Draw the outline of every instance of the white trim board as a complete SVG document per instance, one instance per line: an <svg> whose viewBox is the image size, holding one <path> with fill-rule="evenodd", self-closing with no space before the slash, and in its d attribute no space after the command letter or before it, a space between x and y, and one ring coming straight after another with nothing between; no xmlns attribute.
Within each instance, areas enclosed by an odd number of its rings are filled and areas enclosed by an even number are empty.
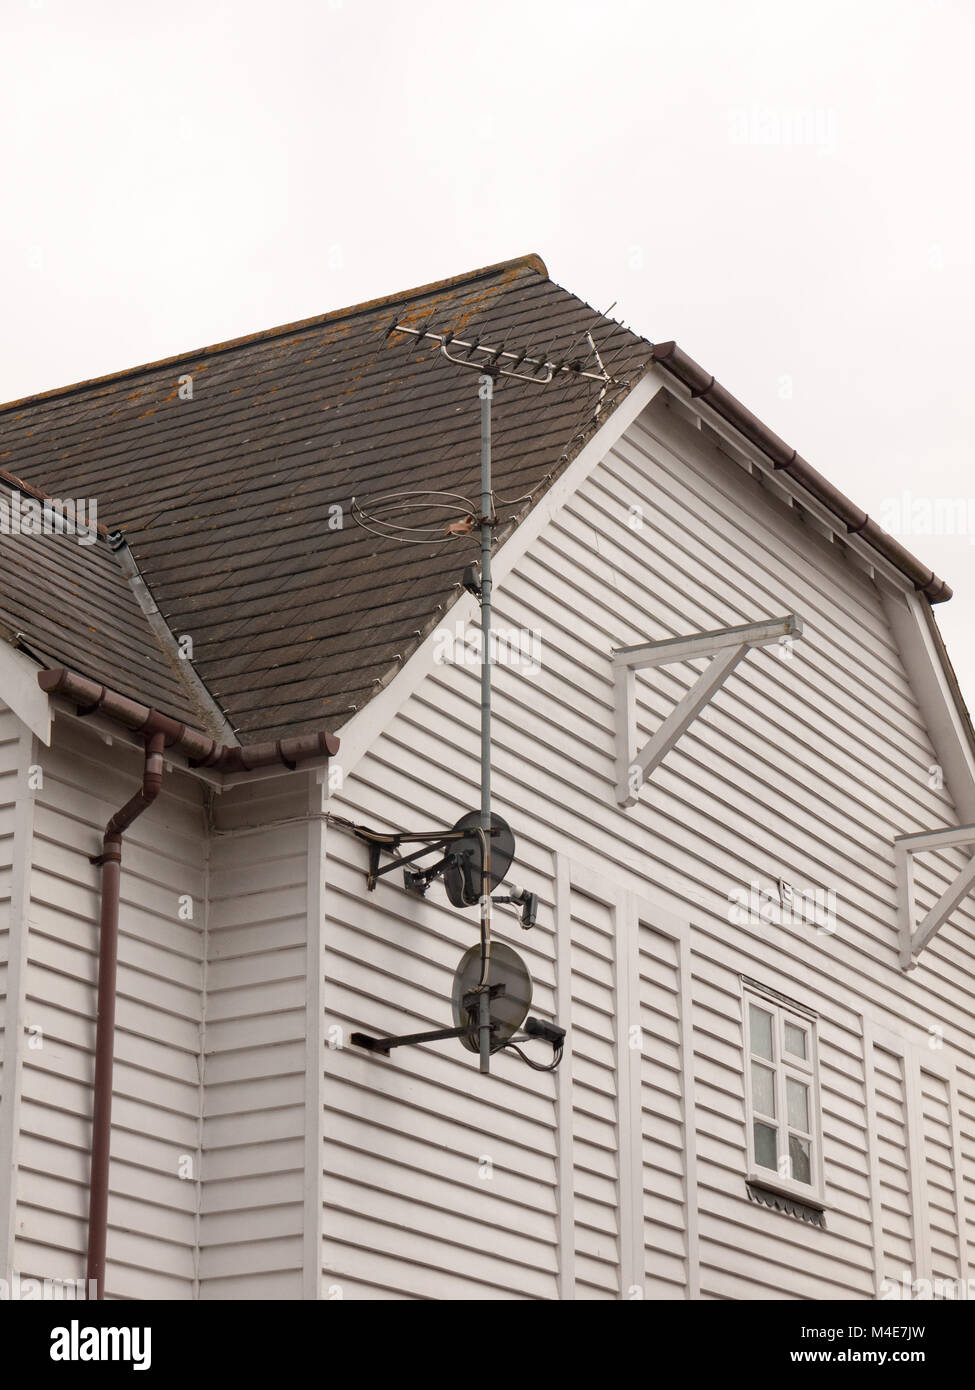
<svg viewBox="0 0 975 1390"><path fill-rule="evenodd" d="M37 663L6 642L0 641L0 698L22 721L43 744L50 745L52 716L49 696L38 686L37 677L40 668Z"/></svg>
<svg viewBox="0 0 975 1390"><path fill-rule="evenodd" d="M927 601L917 594L895 595L882 588L885 612L936 755L959 816L967 822L975 822L975 753L965 719L952 693L949 680L931 630L931 623L923 608Z"/></svg>
<svg viewBox="0 0 975 1390"><path fill-rule="evenodd" d="M306 892L305 1012L306 1018L305 1094L305 1139L303 1201L303 1297L307 1300L320 1300L324 1287L323 1261L325 1233L324 1198L324 1151L326 1043L325 1038L325 971L327 867L327 834L323 816L326 797L325 778L320 774L308 776L307 800L309 817L306 836Z"/></svg>
<svg viewBox="0 0 975 1390"><path fill-rule="evenodd" d="M925 1072L943 1081L947 1087L952 1150L951 1167L957 1227L959 1274L966 1289L969 1276L967 1240L968 1223L962 1186L961 1131L956 1064L933 1045L931 1035L925 1042L907 1037L863 1016L863 1035L865 1094L868 1105L875 1100L874 1048L880 1048L898 1058L902 1063L905 1097L905 1117L908 1154L908 1176L915 1262L912 1274L915 1279L933 1279L928 1183L925 1165L921 1072ZM868 1169L870 1176L871 1223L874 1236L874 1269L877 1286L877 1297L881 1296L882 1257L881 1186L879 1165L876 1113L868 1113Z"/></svg>
<svg viewBox="0 0 975 1390"><path fill-rule="evenodd" d="M685 1299L700 1297L700 1259L696 1154L697 1138L694 1089L691 975L691 924L687 917L641 891L631 891L624 883L589 867L572 852L556 854L559 912L559 961L571 945L570 894L573 888L604 905L612 913L615 933L614 987L616 1007L617 1129L619 1173L620 1263L621 1297L626 1301L645 1281L641 1092L641 1054L629 1047L629 1026L641 1024L639 972L639 934L641 923L677 944L678 957L682 1110L686 1268ZM563 1188L563 1205L560 1209L562 1250L571 1252L574 1235L571 1151L571 1108L566 1111L570 1132L559 1136L560 1146L568 1144L568 1155L561 1160L560 1173L568 1187ZM560 964L567 996L571 996L571 966L568 960ZM563 1082L571 1106L571 1073ZM571 1021L567 1016L560 1021L569 1028L567 1050L571 1045ZM571 1068L571 1058L560 1067L560 1074ZM574 1285L563 1275L562 1288Z"/></svg>
<svg viewBox="0 0 975 1390"><path fill-rule="evenodd" d="M2 1089L0 1101L0 1193L4 1182L10 1182L0 1205L0 1277L9 1278L14 1266L16 1220L18 1156L25 1042L27 1024L25 983L28 960L31 867L33 858L35 793L29 784L28 771L39 755L35 738L27 728L20 730L9 924L6 1015L2 1046L3 1050Z"/></svg>

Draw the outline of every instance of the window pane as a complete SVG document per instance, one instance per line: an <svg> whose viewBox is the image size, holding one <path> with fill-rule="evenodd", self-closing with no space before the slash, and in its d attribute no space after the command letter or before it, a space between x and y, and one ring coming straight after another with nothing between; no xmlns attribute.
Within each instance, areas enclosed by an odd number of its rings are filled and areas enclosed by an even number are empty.
<svg viewBox="0 0 975 1390"><path fill-rule="evenodd" d="M757 1165L777 1171L777 1154L776 1129L757 1120L754 1124L754 1140L755 1160Z"/></svg>
<svg viewBox="0 0 975 1390"><path fill-rule="evenodd" d="M803 1059L807 1059L807 1049L806 1045L807 1035L805 1030L786 1021L785 1026L785 1038L784 1043L785 1051L792 1055Z"/></svg>
<svg viewBox="0 0 975 1390"><path fill-rule="evenodd" d="M753 1053L769 1060L773 1060L772 1041L772 1015L752 1004L749 1006L750 1022L750 1046Z"/></svg>
<svg viewBox="0 0 975 1390"><path fill-rule="evenodd" d="M789 1152L792 1176L795 1180L805 1183L811 1183L810 1141L794 1135L789 1135Z"/></svg>
<svg viewBox="0 0 975 1390"><path fill-rule="evenodd" d="M788 1120L789 1124L808 1133L810 1130L808 1100L808 1087L790 1077L786 1077Z"/></svg>
<svg viewBox="0 0 975 1390"><path fill-rule="evenodd" d="M753 1061L751 1070L752 1082L752 1095L753 1107L756 1112L775 1118L774 1071Z"/></svg>

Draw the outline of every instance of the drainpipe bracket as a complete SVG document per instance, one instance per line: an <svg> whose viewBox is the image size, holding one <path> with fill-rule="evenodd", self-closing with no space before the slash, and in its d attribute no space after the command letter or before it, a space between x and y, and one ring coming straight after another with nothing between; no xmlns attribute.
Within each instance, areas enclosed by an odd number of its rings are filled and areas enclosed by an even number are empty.
<svg viewBox="0 0 975 1390"><path fill-rule="evenodd" d="M99 866L109 862L121 862L121 852L120 848L113 851L106 851L99 855L95 856L89 856L89 862L93 865Z"/></svg>

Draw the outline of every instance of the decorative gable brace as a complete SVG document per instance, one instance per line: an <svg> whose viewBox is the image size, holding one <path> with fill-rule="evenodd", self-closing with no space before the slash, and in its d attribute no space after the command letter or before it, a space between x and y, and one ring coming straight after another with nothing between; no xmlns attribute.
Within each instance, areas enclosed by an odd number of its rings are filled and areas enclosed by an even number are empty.
<svg viewBox="0 0 975 1390"><path fill-rule="evenodd" d="M913 858L914 853L956 846L975 844L975 826L967 825L911 834L898 837L894 841L897 878L900 937L900 962L903 970L916 968L916 958L975 885L975 855L969 860L918 925L914 927L913 916L915 896Z"/></svg>
<svg viewBox="0 0 975 1390"><path fill-rule="evenodd" d="M759 647L802 635L802 621L796 615L616 649L612 653L616 682L617 800L621 806L632 806L650 775L752 647ZM640 751L636 753L636 703L635 672L651 667L708 657L713 659Z"/></svg>

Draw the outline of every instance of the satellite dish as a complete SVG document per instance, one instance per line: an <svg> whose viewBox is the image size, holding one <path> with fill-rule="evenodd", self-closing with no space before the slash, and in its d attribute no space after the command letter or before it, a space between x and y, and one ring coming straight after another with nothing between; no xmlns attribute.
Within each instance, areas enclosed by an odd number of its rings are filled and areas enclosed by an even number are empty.
<svg viewBox="0 0 975 1390"><path fill-rule="evenodd" d="M504 990L490 1000L490 1020L496 1027L492 1029L490 1048L492 1054L504 1046L523 1024L530 1008L532 996L532 981L528 970L520 956L511 947L494 940L490 953L490 982L492 986L504 985ZM479 984L481 977L481 948L479 942L464 954L455 973L452 992L452 1006L455 1027L477 1027L479 1010L465 1007L464 998ZM475 1033L460 1039L464 1047L476 1054L479 1050L478 1037Z"/></svg>
<svg viewBox="0 0 975 1390"><path fill-rule="evenodd" d="M449 843L445 856L444 883L450 903L456 907L466 907L476 905L480 898L482 887L482 858L481 839L477 832L480 825L480 812L472 811L463 816L453 827L454 831L470 832L461 839ZM499 816L492 813L491 824L496 833L491 836L490 857L489 891L496 889L504 878L514 858L515 844L513 833L507 823Z"/></svg>

